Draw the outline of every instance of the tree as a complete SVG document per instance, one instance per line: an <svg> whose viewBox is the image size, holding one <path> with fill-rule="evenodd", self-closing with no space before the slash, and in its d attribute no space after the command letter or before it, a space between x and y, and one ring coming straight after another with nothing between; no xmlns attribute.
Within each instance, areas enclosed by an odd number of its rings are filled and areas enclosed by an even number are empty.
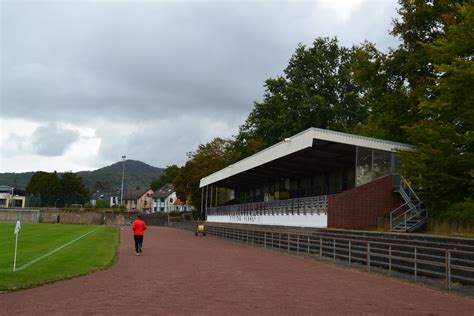
<svg viewBox="0 0 474 316"><path fill-rule="evenodd" d="M42 172L44 171L38 171L33 174L28 185L27 184L26 190L31 194L35 195L40 199L36 206L51 206L55 205L55 203L62 190L62 186L56 172L52 173Z"/></svg>
<svg viewBox="0 0 474 316"><path fill-rule="evenodd" d="M285 75L274 79L265 80L265 92L263 101L255 103L254 108L243 125L241 126L234 145L239 151L244 152L244 156L269 146L310 127L316 127L341 131L350 131L366 120L367 110L359 97L359 91L351 76L351 67L353 60L353 50L338 46L338 39L317 38L311 47L299 45L284 71Z"/></svg>
<svg viewBox="0 0 474 316"><path fill-rule="evenodd" d="M178 166L173 164L166 167L163 174L157 179L152 182L151 182L150 186L153 191L155 191L160 188L164 185L168 183L173 183L180 170L180 166L179 168Z"/></svg>
<svg viewBox="0 0 474 316"><path fill-rule="evenodd" d="M355 49L354 56L355 61L352 66L354 80L358 83L362 99L369 109L368 121L356 127L353 132L367 136L390 140L406 142L406 138L404 126L411 125L414 120L408 100L408 90L409 90L403 77L399 76L399 63L389 56L378 51L374 45L370 43L365 43Z"/></svg>
<svg viewBox="0 0 474 316"><path fill-rule="evenodd" d="M446 29L456 20L456 2L461 3L466 1L438 0L399 0L400 6L398 12L400 17L394 20L394 24L391 34L398 37L401 41L401 45L385 54L377 51L374 46L367 43L358 48L353 65L355 82L362 87L362 95L370 110L370 114L367 123L357 129L358 132L369 136L405 142L410 141L407 130L421 119L419 106L422 99L433 97L432 87L436 78L433 56L428 51L427 44L431 44L444 34Z"/></svg>
<svg viewBox="0 0 474 316"><path fill-rule="evenodd" d="M110 203L107 201L99 199L98 198L95 202L95 205L93 205L91 201L88 201L85 205L86 208L110 208Z"/></svg>
<svg viewBox="0 0 474 316"><path fill-rule="evenodd" d="M174 181L175 188L178 198L184 201L186 200L191 202L194 207L199 210L201 209L201 190L199 187L200 179L209 175L225 167L228 160L229 145L231 141L219 138L215 138L210 142L204 145L200 144L196 152L188 153L189 160L186 163L180 170Z"/></svg>
<svg viewBox="0 0 474 316"><path fill-rule="evenodd" d="M432 92L430 97L421 98L420 109L421 119L408 129L409 136L417 146L417 151L403 155L403 167L412 179L429 189L425 194L435 215L474 219L474 95L474 64L473 60L474 46L474 9L472 4L457 5L455 22L449 26L444 34L431 43L424 45L426 51L434 62L435 80L429 88Z"/></svg>
<svg viewBox="0 0 474 316"><path fill-rule="evenodd" d="M89 193L83 182L83 178L72 172L65 172L62 176L60 180L62 188L62 194L60 204L63 205L80 204L84 204L87 200Z"/></svg>
<svg viewBox="0 0 474 316"><path fill-rule="evenodd" d="M94 185L94 190L96 191L105 192L109 192L113 191L113 189L111 183L108 181L96 181Z"/></svg>

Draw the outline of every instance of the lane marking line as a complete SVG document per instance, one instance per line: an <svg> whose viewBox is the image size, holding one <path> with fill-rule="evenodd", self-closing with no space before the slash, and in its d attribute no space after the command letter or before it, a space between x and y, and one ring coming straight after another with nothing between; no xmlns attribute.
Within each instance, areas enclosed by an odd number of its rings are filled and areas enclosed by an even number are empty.
<svg viewBox="0 0 474 316"><path fill-rule="evenodd" d="M97 227L97 228L83 235L82 235L75 239L41 256L21 266L16 269L17 272L23 270L39 261L44 259L50 256L68 246L85 237L93 233L102 227Z"/></svg>

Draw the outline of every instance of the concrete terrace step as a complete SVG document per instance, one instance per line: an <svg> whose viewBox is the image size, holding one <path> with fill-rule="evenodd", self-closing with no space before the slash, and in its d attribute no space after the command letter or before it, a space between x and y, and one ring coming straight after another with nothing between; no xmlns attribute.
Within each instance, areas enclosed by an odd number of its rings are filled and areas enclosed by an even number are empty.
<svg viewBox="0 0 474 316"><path fill-rule="evenodd" d="M297 233L326 236L324 237L355 239L360 240L382 242L395 242L398 244L407 244L417 246L430 247L448 249L453 249L474 252L474 238L465 238L417 233L386 232L331 229L312 228L302 227L274 226L270 225L236 224L212 223L204 222L205 225L221 227L227 227L258 230L270 232L293 233ZM188 225L190 230L195 230L199 222L186 222L185 225ZM180 225L180 223L175 223L172 225Z"/></svg>

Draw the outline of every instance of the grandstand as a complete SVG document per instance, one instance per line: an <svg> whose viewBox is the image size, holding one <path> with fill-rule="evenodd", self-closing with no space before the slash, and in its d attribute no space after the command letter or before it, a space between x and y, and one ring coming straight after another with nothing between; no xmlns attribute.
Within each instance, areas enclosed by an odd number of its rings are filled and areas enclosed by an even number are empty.
<svg viewBox="0 0 474 316"><path fill-rule="evenodd" d="M202 191L202 208L208 222L294 226L307 227L357 229L375 229L379 217L390 216L391 229L401 231L413 231L426 223L426 211L416 193L401 176L396 173L400 166L397 152L415 149L411 145L316 128L310 128L238 162L201 179L200 184Z"/></svg>

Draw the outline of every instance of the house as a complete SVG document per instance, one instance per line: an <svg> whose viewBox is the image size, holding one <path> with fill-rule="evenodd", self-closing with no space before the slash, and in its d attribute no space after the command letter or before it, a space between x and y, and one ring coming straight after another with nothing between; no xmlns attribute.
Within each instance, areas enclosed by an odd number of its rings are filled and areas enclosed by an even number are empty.
<svg viewBox="0 0 474 316"><path fill-rule="evenodd" d="M119 193L111 194L109 197L109 201L110 207L119 206L120 206L120 191Z"/></svg>
<svg viewBox="0 0 474 316"><path fill-rule="evenodd" d="M121 205L120 204L120 191L118 190L114 192L109 192L97 191L93 194L90 201L93 207L97 206L97 201L102 201L106 203L107 207L112 207Z"/></svg>
<svg viewBox="0 0 474 316"><path fill-rule="evenodd" d="M171 210L182 212L190 212L194 210L194 206L184 203L178 198L177 197L171 208Z"/></svg>
<svg viewBox="0 0 474 316"><path fill-rule="evenodd" d="M173 184L167 183L162 187L155 192L153 196L153 212L169 212L173 211L184 212L188 212L193 210L193 206L188 204L184 203L179 199L177 197Z"/></svg>
<svg viewBox="0 0 474 316"><path fill-rule="evenodd" d="M153 212L171 212L171 207L177 198L176 193L174 187L171 183L167 183L156 191L153 195Z"/></svg>
<svg viewBox="0 0 474 316"><path fill-rule="evenodd" d="M26 200L27 192L16 188L4 185L0 185L0 208L24 208L26 205Z"/></svg>
<svg viewBox="0 0 474 316"><path fill-rule="evenodd" d="M142 213L150 213L152 209L153 195L153 190L149 188L141 189L138 187L135 189L128 190L124 192L123 201L128 212L129 211L136 211Z"/></svg>

